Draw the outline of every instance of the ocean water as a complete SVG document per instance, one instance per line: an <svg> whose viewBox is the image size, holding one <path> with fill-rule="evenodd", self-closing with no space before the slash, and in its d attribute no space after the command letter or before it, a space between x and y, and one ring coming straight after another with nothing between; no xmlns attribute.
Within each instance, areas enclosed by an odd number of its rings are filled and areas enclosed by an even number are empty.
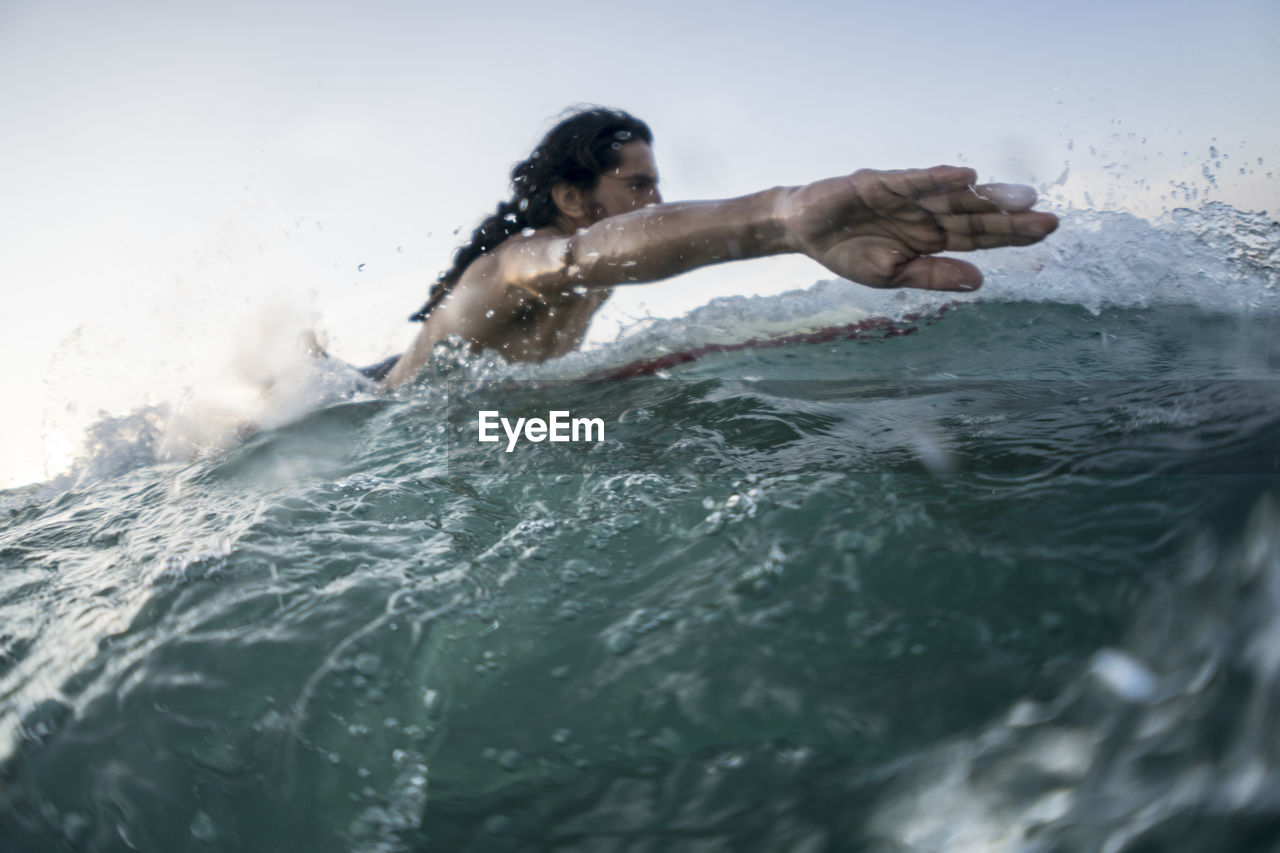
<svg viewBox="0 0 1280 853"><path fill-rule="evenodd" d="M1280 850L1280 295L1280 225L1217 204L1150 222L1121 214L1067 211L1062 230L1040 247L983 256L987 288L962 304L829 282L779 297L723 299L677 320L649 322L613 344L548 365L514 368L442 354L420 387L393 399L367 395L339 368L318 365L256 428L184 456L194 413L159 407L100 422L78 467L55 481L0 494L0 851L1164 851ZM604 441L579 444L478 444L474 434L480 410L529 417L560 409L604 421Z"/></svg>

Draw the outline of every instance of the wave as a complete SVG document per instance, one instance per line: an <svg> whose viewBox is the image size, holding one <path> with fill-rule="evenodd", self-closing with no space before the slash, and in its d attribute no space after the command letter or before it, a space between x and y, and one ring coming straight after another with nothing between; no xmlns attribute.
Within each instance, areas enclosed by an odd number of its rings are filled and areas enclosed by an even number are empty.
<svg viewBox="0 0 1280 853"><path fill-rule="evenodd" d="M1197 209L1177 209L1153 222L1127 213L1062 209L1062 226L1051 239L1032 247L983 252L979 260L987 276L983 289L972 295L943 297L922 291L877 291L842 280L821 280L808 288L771 296L718 297L678 318L640 320L613 341L540 364L508 364L496 355L471 356L464 347L441 345L417 392L424 395L432 383L461 379L570 380L654 374L716 353L908 334L939 319L949 308L976 303L1051 305L1082 308L1095 317L1105 310L1185 306L1209 316L1253 317L1280 314L1280 224L1263 214L1242 211L1220 203L1207 203ZM61 487L122 472L142 463L189 460L224 450L252 432L290 423L323 406L369 394L369 385L340 362L311 359L299 348L266 339L260 351L244 352L236 359L236 382L188 393L184 398L118 415L105 415L87 429L80 458L55 482Z"/></svg>
<svg viewBox="0 0 1280 853"><path fill-rule="evenodd" d="M435 378L400 397L345 396L339 364L328 387L285 384L277 422L193 461L162 460L164 410L99 425L97 470L63 489L6 493L0 538L0 835L14 845L86 849L231 847L248 834L280 849L581 849L694 844L736 850L825 849L857 837L873 846L1038 849L1175 840L1187 813L1236 840L1274 827L1276 766L1264 736L1275 711L1276 511L1257 495L1274 489L1280 317L1211 313L1194 304L1102 308L1023 300L972 302L914 320L888 317L831 340L714 352L651 379L580 381L637 351L607 348L564 374L556 364L515 369L442 351ZM487 407L584 409L608 421L608 440L560 453L543 446L509 456L450 435ZM826 323L845 288L835 283L765 305ZM1216 550L1196 540L1184 574L1172 569L1192 527L1227 544ZM723 341L748 340L745 325L728 321Z"/></svg>
<svg viewBox="0 0 1280 853"><path fill-rule="evenodd" d="M1238 540L1223 544L1203 531L1189 546L1181 572L1138 608L1119 647L1098 649L1078 676L1051 700L1022 699L983 732L906 759L878 779L879 803L867 828L865 849L904 851L1192 850L1263 849L1280 836L1280 759L1270 723L1280 711L1280 520L1274 497L1265 494L1254 506Z"/></svg>

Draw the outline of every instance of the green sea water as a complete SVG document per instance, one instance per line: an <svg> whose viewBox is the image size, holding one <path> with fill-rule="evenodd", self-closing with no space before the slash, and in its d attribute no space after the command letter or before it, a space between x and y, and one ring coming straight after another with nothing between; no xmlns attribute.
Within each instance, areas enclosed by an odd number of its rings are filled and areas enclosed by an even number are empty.
<svg viewBox="0 0 1280 853"><path fill-rule="evenodd" d="M648 376L583 381L595 369L721 337L746 341L762 317L842 306L858 289L825 284L801 294L713 306L565 366L493 373L442 362L420 388L397 399L347 395L192 462L161 458L162 416L149 411L99 424L89 458L70 476L0 497L0 851L355 850L418 851L1271 850L1280 838L1280 745L1272 730L1280 704L1280 532L1275 501L1280 463L1280 313L1274 309L1276 228L1219 213L1190 224L1082 218L1053 248L996 262L986 300L892 317L818 342L727 348ZM473 440L481 410L528 417L560 409L603 420L603 442L505 448Z"/></svg>

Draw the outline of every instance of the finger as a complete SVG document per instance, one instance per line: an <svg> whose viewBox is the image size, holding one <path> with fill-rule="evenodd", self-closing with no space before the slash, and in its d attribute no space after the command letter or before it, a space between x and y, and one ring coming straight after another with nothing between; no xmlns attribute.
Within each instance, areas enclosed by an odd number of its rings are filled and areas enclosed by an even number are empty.
<svg viewBox="0 0 1280 853"><path fill-rule="evenodd" d="M1021 246L1033 244L1042 240L1058 227L1058 218L1053 214L1031 211L1019 213L982 213L939 216L938 223L943 227L946 239L946 250L963 251L1004 246Z"/></svg>
<svg viewBox="0 0 1280 853"><path fill-rule="evenodd" d="M973 194L994 204L997 209L1007 212L1020 212L1028 210L1034 205L1037 199L1037 193L1032 187L1018 184L992 183L975 186L973 190Z"/></svg>
<svg viewBox="0 0 1280 853"><path fill-rule="evenodd" d="M942 165L926 169L915 169L892 173L901 177L902 182L911 190L907 194L912 196L963 191L973 186L977 180L977 173L971 168Z"/></svg>
<svg viewBox="0 0 1280 853"><path fill-rule="evenodd" d="M977 182L976 172L970 168L949 166L938 166L927 169L920 169L885 171L862 170L853 176L861 195L873 209L902 206L903 200L917 200L931 196L944 196L948 194L966 192ZM930 212L950 212L948 209Z"/></svg>
<svg viewBox="0 0 1280 853"><path fill-rule="evenodd" d="M923 196L919 200L920 205L930 212L938 215L968 213L997 212L1021 212L1029 210L1038 199L1034 189L1024 185L994 183L966 187L960 190Z"/></svg>
<svg viewBox="0 0 1280 853"><path fill-rule="evenodd" d="M978 173L972 169L943 165L930 169L899 169L888 172L866 172L870 177L874 177L884 190L894 196L915 199L925 196L964 191L978 182Z"/></svg>
<svg viewBox="0 0 1280 853"><path fill-rule="evenodd" d="M979 288L983 280L980 270L972 264L958 259L932 256L922 256L911 261L901 267L897 276L891 283L891 287L904 287L940 291L969 292Z"/></svg>

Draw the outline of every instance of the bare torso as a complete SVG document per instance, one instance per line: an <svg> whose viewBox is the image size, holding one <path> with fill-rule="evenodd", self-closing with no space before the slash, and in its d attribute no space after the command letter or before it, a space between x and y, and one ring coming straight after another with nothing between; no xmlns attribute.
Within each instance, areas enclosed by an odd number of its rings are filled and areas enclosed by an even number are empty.
<svg viewBox="0 0 1280 853"><path fill-rule="evenodd" d="M510 361L539 361L566 354L579 346L596 311L608 298L611 291L597 289L581 293L571 292L550 300L529 296L523 296L520 310L511 318L509 323L484 340L472 342L475 350L492 349L500 351Z"/></svg>

